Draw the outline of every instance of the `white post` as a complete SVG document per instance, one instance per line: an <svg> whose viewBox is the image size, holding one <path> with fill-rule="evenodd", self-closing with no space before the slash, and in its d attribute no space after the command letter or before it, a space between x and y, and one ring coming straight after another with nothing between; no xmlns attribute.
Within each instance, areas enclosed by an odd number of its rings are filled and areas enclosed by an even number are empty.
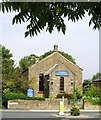
<svg viewBox="0 0 101 120"><path fill-rule="evenodd" d="M64 111L64 96L62 97L63 105L63 113Z"/></svg>
<svg viewBox="0 0 101 120"><path fill-rule="evenodd" d="M64 95L62 98L62 101L60 101L60 110L59 115L64 115Z"/></svg>

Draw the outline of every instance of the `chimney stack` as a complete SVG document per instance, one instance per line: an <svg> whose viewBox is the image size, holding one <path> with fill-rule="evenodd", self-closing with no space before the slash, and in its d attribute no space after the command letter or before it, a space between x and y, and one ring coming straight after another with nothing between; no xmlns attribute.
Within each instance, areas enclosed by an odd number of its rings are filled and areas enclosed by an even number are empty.
<svg viewBox="0 0 101 120"><path fill-rule="evenodd" d="M58 45L54 45L54 52L58 52Z"/></svg>

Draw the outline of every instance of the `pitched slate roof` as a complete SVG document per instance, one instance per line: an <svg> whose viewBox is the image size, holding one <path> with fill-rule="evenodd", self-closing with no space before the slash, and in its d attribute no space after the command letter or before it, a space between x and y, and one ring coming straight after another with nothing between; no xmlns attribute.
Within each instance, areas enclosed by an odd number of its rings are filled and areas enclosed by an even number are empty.
<svg viewBox="0 0 101 120"><path fill-rule="evenodd" d="M100 75L93 80L93 82L101 82L101 72Z"/></svg>

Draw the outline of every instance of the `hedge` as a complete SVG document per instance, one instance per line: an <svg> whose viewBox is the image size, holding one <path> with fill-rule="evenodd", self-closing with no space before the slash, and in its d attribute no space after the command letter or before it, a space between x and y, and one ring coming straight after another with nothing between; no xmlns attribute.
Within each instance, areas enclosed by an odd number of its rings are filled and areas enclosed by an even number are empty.
<svg viewBox="0 0 101 120"><path fill-rule="evenodd" d="M4 95L4 99L7 100L13 100L18 99L31 100L45 100L45 98L41 97L30 97L22 93L15 93L9 92L11 93L7 93Z"/></svg>
<svg viewBox="0 0 101 120"><path fill-rule="evenodd" d="M57 94L56 98L62 98L63 95L65 97L63 98L73 99L73 95L72 94L64 93L60 93L62 94Z"/></svg>

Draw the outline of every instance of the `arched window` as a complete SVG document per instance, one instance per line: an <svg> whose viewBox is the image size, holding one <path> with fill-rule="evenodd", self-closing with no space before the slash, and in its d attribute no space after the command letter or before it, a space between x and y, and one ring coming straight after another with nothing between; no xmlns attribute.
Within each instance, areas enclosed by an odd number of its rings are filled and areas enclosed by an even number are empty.
<svg viewBox="0 0 101 120"><path fill-rule="evenodd" d="M44 81L44 74L40 73L39 76L39 91L43 91Z"/></svg>
<svg viewBox="0 0 101 120"><path fill-rule="evenodd" d="M60 91L64 91L64 77L60 77Z"/></svg>

